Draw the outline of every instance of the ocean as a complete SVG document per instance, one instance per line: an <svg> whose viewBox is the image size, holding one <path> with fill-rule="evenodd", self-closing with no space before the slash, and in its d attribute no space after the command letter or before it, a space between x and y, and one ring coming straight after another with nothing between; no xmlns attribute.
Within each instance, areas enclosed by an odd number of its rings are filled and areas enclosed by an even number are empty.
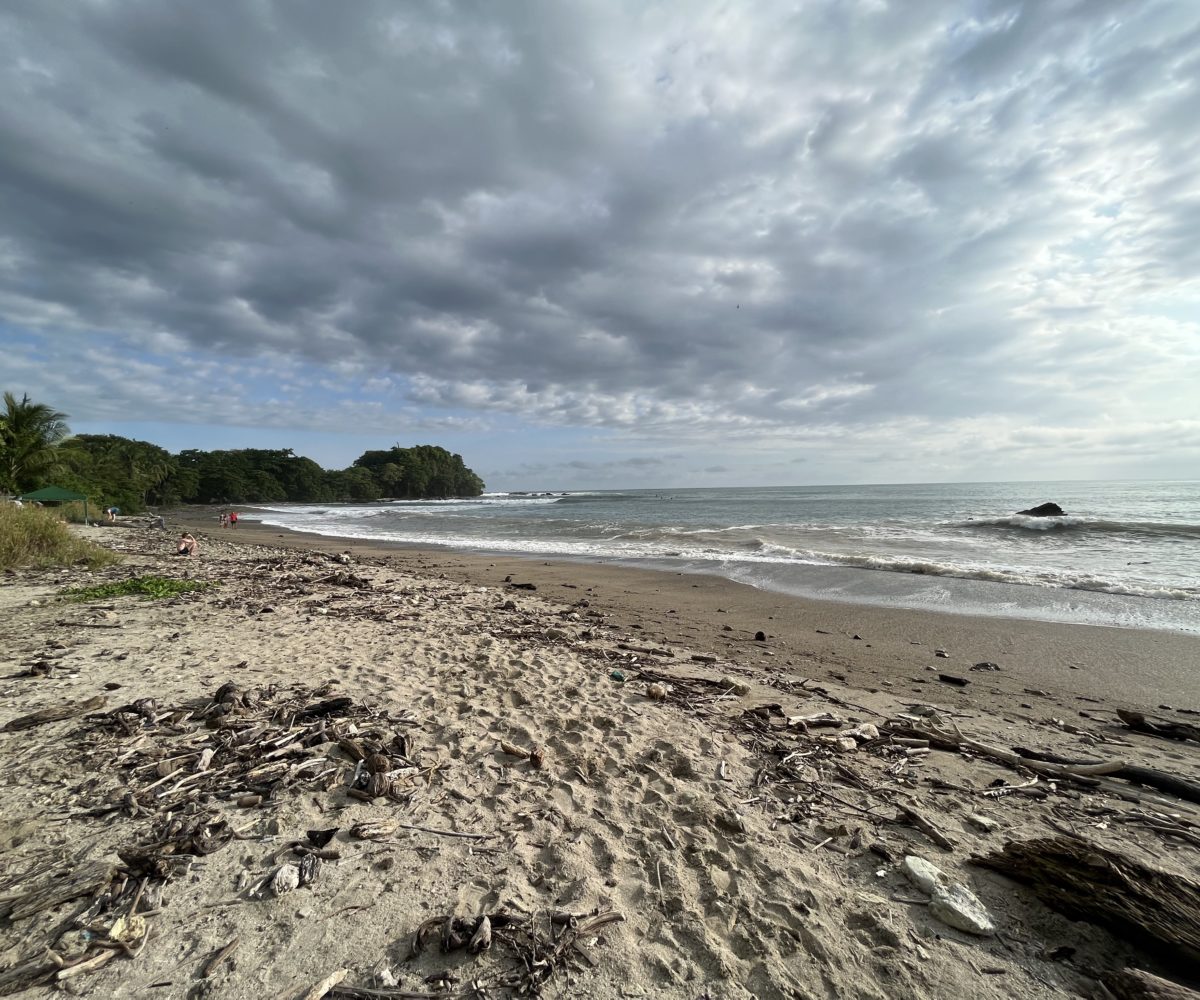
<svg viewBox="0 0 1200 1000"><path fill-rule="evenodd" d="M563 493L490 493L477 498L440 501L383 501L371 504L262 506L246 512L245 519L331 537L381 541L476 552L597 561L719 575L767 590L840 601L1078 623L1200 632L1200 482L1111 481L578 491ZM1066 515L1039 519L1014 513L1046 501L1059 503Z"/></svg>

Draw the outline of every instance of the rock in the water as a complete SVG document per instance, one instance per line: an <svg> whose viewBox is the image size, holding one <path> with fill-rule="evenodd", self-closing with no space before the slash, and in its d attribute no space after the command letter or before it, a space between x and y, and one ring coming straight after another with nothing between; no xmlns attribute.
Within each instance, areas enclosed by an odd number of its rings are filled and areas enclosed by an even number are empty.
<svg viewBox="0 0 1200 1000"><path fill-rule="evenodd" d="M961 885L952 884L935 886L929 906L930 913L939 921L957 929L980 936L991 936L995 931L995 925L988 910L972 892Z"/></svg>
<svg viewBox="0 0 1200 1000"><path fill-rule="evenodd" d="M947 877L941 869L926 860L916 856L909 855L904 858L901 867L903 872L919 889L928 894L933 894L938 887L947 883Z"/></svg>
<svg viewBox="0 0 1200 1000"><path fill-rule="evenodd" d="M1065 513L1061 507L1055 503L1051 502L1047 502L1037 506L1016 512L1020 515L1038 517L1061 516Z"/></svg>

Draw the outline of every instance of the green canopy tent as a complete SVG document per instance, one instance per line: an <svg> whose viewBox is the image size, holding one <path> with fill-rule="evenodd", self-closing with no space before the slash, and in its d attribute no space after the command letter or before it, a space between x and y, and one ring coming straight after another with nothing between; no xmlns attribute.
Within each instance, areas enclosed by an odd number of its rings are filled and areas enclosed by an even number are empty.
<svg viewBox="0 0 1200 1000"><path fill-rule="evenodd" d="M85 523L89 523L88 510L88 496L50 485L39 490L24 494L19 497L22 502L27 501L43 503L58 503L76 501L84 501L84 517Z"/></svg>

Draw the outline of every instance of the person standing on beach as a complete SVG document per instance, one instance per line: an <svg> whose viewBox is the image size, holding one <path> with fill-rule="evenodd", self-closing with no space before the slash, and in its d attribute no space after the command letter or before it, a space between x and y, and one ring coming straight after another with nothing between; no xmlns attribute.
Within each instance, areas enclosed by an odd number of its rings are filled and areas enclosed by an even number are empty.
<svg viewBox="0 0 1200 1000"><path fill-rule="evenodd" d="M219 519L220 519L220 526L224 529L227 525L227 515L225 512L221 512Z"/></svg>
<svg viewBox="0 0 1200 1000"><path fill-rule="evenodd" d="M235 512L230 512L228 520L231 528L236 529L238 521L238 514Z"/></svg>

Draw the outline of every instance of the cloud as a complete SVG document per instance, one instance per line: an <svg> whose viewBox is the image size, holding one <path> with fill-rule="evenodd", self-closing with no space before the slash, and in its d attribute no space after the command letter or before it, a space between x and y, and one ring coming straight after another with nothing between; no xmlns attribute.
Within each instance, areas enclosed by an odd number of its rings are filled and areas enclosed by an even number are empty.
<svg viewBox="0 0 1200 1000"><path fill-rule="evenodd" d="M0 13L5 100L0 110L0 316L14 348L9 376L95 420L134 408L147 419L249 426L445 427L486 433L497 424L585 429L628 454L657 446L696 451L682 466L713 470L713 450L749 440L773 449L836 442L843 454L962 454L979 444L1009 456L1022 435L1049 428L1048 449L1109 440L1108 424L1147 427L1146 447L1163 459L1173 438L1152 431L1191 417L1199 350L1200 143L1192 120L1199 101L1200 9L1187 3L1096 0L786 4L657 6L611 3L404 7L363 0L350 16L323 3L171 6L134 0L120 4L17 4ZM50 375L29 361L53 357Z"/></svg>

